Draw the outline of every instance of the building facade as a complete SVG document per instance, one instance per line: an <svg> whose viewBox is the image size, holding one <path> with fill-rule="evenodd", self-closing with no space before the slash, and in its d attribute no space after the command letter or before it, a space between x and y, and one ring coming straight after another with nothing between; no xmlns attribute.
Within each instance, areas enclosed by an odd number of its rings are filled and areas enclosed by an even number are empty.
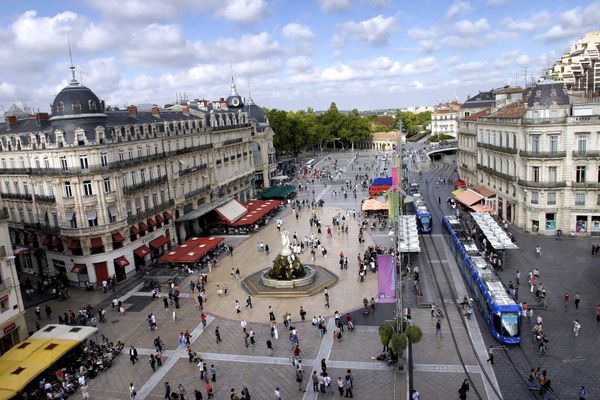
<svg viewBox="0 0 600 400"><path fill-rule="evenodd" d="M11 242L23 249L15 260L20 270L32 273L58 275L74 284L83 285L88 281L97 284L114 275L120 282L160 255L169 247L207 230L204 214L235 197L243 202L253 197L256 167L271 172L276 166L268 122L249 119L247 109L233 84L230 96L215 102L203 101L176 109L161 109L156 105L145 111L131 105L126 111L107 108L91 90L78 83L74 78L54 99L51 115L40 113L28 118L6 115L4 124L0 124L0 194L8 211ZM265 151L254 157L254 138L264 144ZM267 186L269 173L265 173ZM267 124L257 129L259 123Z"/></svg>
<svg viewBox="0 0 600 400"><path fill-rule="evenodd" d="M569 94L562 83L545 80L524 91L523 99L505 106L491 109L488 114L476 116L477 149L477 183L495 192L497 197L496 212L499 218L513 223L527 231L553 235L558 231L582 234L600 234L600 103L588 101L574 93Z"/></svg>
<svg viewBox="0 0 600 400"><path fill-rule="evenodd" d="M459 110L463 103L455 102L449 103L437 106L431 115L431 131L432 135L440 135L442 134L451 136L455 138L457 137L458 128Z"/></svg>
<svg viewBox="0 0 600 400"><path fill-rule="evenodd" d="M8 212L0 202L0 354L2 354L28 336L28 332L24 315L25 311L15 264L8 229Z"/></svg>

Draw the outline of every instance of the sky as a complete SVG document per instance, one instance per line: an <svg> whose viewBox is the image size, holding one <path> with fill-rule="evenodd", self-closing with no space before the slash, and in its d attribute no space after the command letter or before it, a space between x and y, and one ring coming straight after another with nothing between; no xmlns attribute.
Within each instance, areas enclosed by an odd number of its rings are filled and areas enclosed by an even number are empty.
<svg viewBox="0 0 600 400"><path fill-rule="evenodd" d="M179 97L216 99L228 96L232 72L240 95L247 97L249 93L257 104L265 107L294 110L310 107L320 111L336 101L338 108L366 110L431 105L457 98L461 100L480 91L507 84L522 84L538 76L586 32L600 29L600 1L559 0L419 0L70 0L4 1L0 21L0 111L22 101L43 112L49 112L49 104L70 79L69 40L78 79L110 105L151 103L161 105L174 102Z"/></svg>

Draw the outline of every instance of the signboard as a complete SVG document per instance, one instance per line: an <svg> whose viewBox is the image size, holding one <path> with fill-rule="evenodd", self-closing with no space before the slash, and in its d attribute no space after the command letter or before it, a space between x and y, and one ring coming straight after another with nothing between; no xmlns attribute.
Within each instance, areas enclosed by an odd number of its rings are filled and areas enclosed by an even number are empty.
<svg viewBox="0 0 600 400"><path fill-rule="evenodd" d="M3 329L4 334L6 334L12 331L16 328L16 323L14 322L12 323Z"/></svg>
<svg viewBox="0 0 600 400"><path fill-rule="evenodd" d="M378 275L378 298L379 302L392 302L396 300L396 268L393 255L377 255Z"/></svg>

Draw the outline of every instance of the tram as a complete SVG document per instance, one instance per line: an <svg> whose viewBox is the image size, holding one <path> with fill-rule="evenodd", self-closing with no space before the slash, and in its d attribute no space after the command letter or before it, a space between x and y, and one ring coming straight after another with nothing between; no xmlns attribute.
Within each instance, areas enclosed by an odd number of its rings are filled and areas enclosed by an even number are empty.
<svg viewBox="0 0 600 400"><path fill-rule="evenodd" d="M420 191L419 184L417 183L411 183L409 190L410 194L413 198L413 210L416 216L417 222L417 228L420 233L430 233L432 229L432 216L428 209Z"/></svg>
<svg viewBox="0 0 600 400"><path fill-rule="evenodd" d="M521 325L520 321L521 307L508 293L506 289L494 271L492 266L481 254L473 240L464 229L459 219L453 216L445 216L443 220L443 224L450 235L452 243L451 248L463 277L472 291L474 298L493 337L501 343L506 344L520 344L520 333Z"/></svg>

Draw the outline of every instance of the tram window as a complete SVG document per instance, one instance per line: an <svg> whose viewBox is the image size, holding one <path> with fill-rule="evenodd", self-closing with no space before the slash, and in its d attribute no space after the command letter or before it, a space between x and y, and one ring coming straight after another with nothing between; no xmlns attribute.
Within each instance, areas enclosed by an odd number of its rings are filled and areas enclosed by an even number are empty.
<svg viewBox="0 0 600 400"><path fill-rule="evenodd" d="M500 315L494 314L493 319L493 323L494 331L499 334L503 336L504 336L503 333L501 325L501 319Z"/></svg>
<svg viewBox="0 0 600 400"><path fill-rule="evenodd" d="M501 319L502 327L502 335L506 336L513 337L519 336L519 318L518 313L512 312L508 312L506 313L502 313L502 321Z"/></svg>

